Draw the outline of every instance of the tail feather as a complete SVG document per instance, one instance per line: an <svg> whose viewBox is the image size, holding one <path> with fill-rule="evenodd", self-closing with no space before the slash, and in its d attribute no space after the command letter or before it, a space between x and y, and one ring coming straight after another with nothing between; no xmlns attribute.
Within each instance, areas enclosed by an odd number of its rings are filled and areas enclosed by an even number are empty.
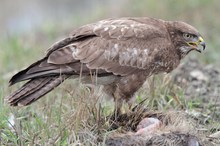
<svg viewBox="0 0 220 146"><path fill-rule="evenodd" d="M10 86L21 81L32 79L34 78L45 77L57 75L68 73L72 73L73 71L74 70L69 67L68 67L65 65L57 65L49 64L45 61L48 61L44 58L34 63L27 68L19 72L13 76L9 82L9 84Z"/></svg>
<svg viewBox="0 0 220 146"><path fill-rule="evenodd" d="M8 101L12 106L23 105L28 105L42 97L42 96L46 94L62 83L65 79L66 79L71 75L58 75L60 76L56 76L46 77L36 78L32 79L25 84L23 86L8 97Z"/></svg>
<svg viewBox="0 0 220 146"><path fill-rule="evenodd" d="M45 78L41 78L33 79L29 81L25 84L19 89L10 95L8 98L9 103L15 103L19 101L19 99L20 101L22 96L23 98L27 96L31 93L40 89L41 88L51 80L51 78L49 78L43 77Z"/></svg>

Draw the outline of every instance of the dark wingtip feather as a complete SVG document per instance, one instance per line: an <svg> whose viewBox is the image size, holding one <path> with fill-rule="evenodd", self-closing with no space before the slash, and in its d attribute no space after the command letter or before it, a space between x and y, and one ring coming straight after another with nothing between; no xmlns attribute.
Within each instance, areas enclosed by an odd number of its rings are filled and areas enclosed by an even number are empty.
<svg viewBox="0 0 220 146"><path fill-rule="evenodd" d="M23 70L19 72L12 77L9 81L9 86L15 85L14 84L24 80L21 79L23 78L26 71L27 70Z"/></svg>
<svg viewBox="0 0 220 146"><path fill-rule="evenodd" d="M22 70L14 75L10 80L9 82L9 86L13 86L12 85L17 83L21 81L23 81L31 78L28 78L29 75L27 73L29 70L30 69L36 65L40 63L46 59L46 57L42 58L44 59L39 60L36 62L32 64L28 67L26 69Z"/></svg>
<svg viewBox="0 0 220 146"><path fill-rule="evenodd" d="M9 87L13 85L13 82L9 81L9 86L8 84Z"/></svg>

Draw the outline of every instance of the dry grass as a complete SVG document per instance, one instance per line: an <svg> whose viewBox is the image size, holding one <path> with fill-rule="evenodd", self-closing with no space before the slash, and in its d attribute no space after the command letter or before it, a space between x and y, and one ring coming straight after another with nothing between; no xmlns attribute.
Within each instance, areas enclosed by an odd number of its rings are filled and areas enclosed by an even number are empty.
<svg viewBox="0 0 220 146"><path fill-rule="evenodd" d="M115 133L119 134L121 133L134 132L138 123L139 123L142 118L155 116L163 120L166 125L160 129L160 133L175 132L179 132L196 136L201 139L202 136L211 134L211 130L204 128L207 127L198 120L191 123L191 120L197 116L192 116L190 121L186 118L186 114L184 110L187 106L178 102L185 103L183 92L179 87L172 82L168 76L151 77L148 82L146 82L145 87L140 90L137 95L137 103L146 98L148 99L141 105L148 107L149 111L143 110L138 110L134 112L129 111L126 105L124 106L124 110L127 114L122 116L122 120L117 123L119 126L117 130L111 130L108 117L112 112L114 107L112 101L107 101L98 90L90 90L86 87L82 85L77 81L70 80L66 82L59 88L42 99L30 106L17 108L10 107L2 102L1 103L2 110L1 114L1 144L4 145L80 145L103 145L105 140L111 138L115 138ZM173 92L180 100L175 100ZM171 110L175 110L180 112L168 112ZM214 120L210 124L216 123ZM200 131L204 135L199 135ZM155 87L159 85L159 89ZM147 138L145 140L146 143Z"/></svg>
<svg viewBox="0 0 220 146"><path fill-rule="evenodd" d="M72 80L66 82L54 91L30 106L17 108L11 107L5 102L4 97L16 89L20 84L9 88L7 83L10 77L19 70L40 58L44 53L45 49L63 35L56 27L44 27L40 30L23 36L14 36L0 40L0 85L0 145L72 145L104 145L104 141L116 133L121 132L125 133L130 129L132 133L136 128L128 129L132 125L122 126L118 130L109 131L110 126L107 117L113 112L113 102L106 99L99 93L94 90L90 90L77 82ZM170 110L184 113L174 119L175 123L170 125L170 127L164 127L163 131L176 130L184 132L190 131L190 134L200 137L197 132L191 129L197 128L205 135L218 132L220 128L218 111L219 103L213 101L208 104L198 97L191 99L185 98L185 87L178 86L173 81L173 77L170 75L160 75L150 78L143 87L136 95L136 99L134 106L147 98L144 104L151 111L156 112L161 112L169 116ZM215 63L219 62L219 28L220 22L218 18L219 1L198 1L174 2L173 0L156 2L153 0L145 1L141 0L140 2L132 2L128 1L126 7L123 6L118 12L118 16L148 16L169 19L179 19L184 20L196 26L204 35L208 46L205 55L196 55L192 54L191 57L197 58L206 63ZM196 120L196 126L192 125L180 130L182 118L185 119L185 111L190 118ZM105 17L112 17L106 15L111 12L104 8L100 8L98 15L92 15L96 20ZM80 17L72 23L82 24ZM129 112L128 108L125 103L123 108L125 112ZM138 124L138 117L135 122L129 122L126 124ZM83 19L83 23L88 22L91 18L88 20ZM69 30L73 26L69 26L64 30ZM187 119L184 128L188 124ZM218 86L215 90L219 90Z"/></svg>

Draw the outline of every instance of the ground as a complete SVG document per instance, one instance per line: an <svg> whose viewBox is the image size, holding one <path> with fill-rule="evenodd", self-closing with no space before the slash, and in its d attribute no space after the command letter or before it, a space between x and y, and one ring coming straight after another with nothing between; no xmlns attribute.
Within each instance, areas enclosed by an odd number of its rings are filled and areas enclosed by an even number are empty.
<svg viewBox="0 0 220 146"><path fill-rule="evenodd" d="M161 139L165 139L171 135L175 137L181 137L190 143L198 141L205 145L219 145L220 117L220 97L219 99L220 83L219 49L220 43L219 38L220 27L219 14L220 6L218 0L193 0L179 1L169 0L165 1L145 0L135 1L124 0L116 5L111 0L112 6L104 4L96 8L94 12L90 11L86 5L82 4L79 11L75 12L74 5L67 5L73 12L63 8L58 11L54 6L49 4L45 10L55 9L54 13L42 21L44 22L37 28L27 29L27 25L21 26L26 30L22 33L17 33L12 30L8 31L2 27L1 31L4 37L0 38L0 145L66 145L96 145L113 144L118 141L126 144L138 142L144 144L154 142L157 138ZM126 104L124 105L123 110L127 113L119 124L119 128L115 130L111 130L108 117L113 111L113 101L109 99L105 99L99 91L95 90L90 90L77 81L70 80L66 82L54 91L30 106L17 108L9 107L4 97L22 85L20 84L8 88L8 81L13 74L39 59L50 45L68 35L75 27L94 22L98 20L113 17L120 17L124 16L145 16L170 20L181 20L190 24L196 27L204 38L206 42L207 46L206 50L201 54L194 52L190 53L188 57L183 60L181 66L170 74L163 74L152 77L145 83L143 88L135 95L136 99L133 106L138 105L146 110L142 112L138 111L130 112ZM139 136L134 136L136 126L144 116L149 116L164 115L173 119L167 126L165 118L165 127L156 132L167 130L171 131L167 133L162 132L158 136L152 135L144 138ZM26 5L22 0L22 9L17 4L6 7L2 4L3 9L8 10L0 15L13 21L13 27L18 28L23 22L18 19L13 19L8 12L13 12L19 15L13 8L17 8L23 11L26 19L27 11L33 20L38 21L32 14L31 7L33 4ZM57 13L63 10L67 10L67 15L62 16L58 21ZM138 104L145 99L147 99L141 106ZM179 123L185 125L182 126L172 123ZM82 11L86 10L82 17ZM51 22L51 16L55 20ZM43 12L41 15L46 16Z"/></svg>
<svg viewBox="0 0 220 146"><path fill-rule="evenodd" d="M220 144L219 131L219 115L220 107L219 105L220 101L219 97L220 89L219 91L220 83L220 69L213 65L206 65L199 63L199 61L194 59L190 59L184 63L176 70L172 73L171 82L176 85L184 89L184 97L189 103L182 104L182 110L179 109L174 111L163 111L159 112L156 110L152 111L148 110L140 111L136 111L123 117L125 119L120 122L121 128L125 128L129 131L135 131L138 123L141 121L139 118L143 119L145 117L156 117L161 120L164 127L162 128L157 128L160 130L154 132L153 134L148 132L147 135L137 136L135 132L131 133L121 134L115 133L111 135L107 141L108 145L149 145L173 145L171 144L182 146L180 145L194 146L197 142L201 145L207 145L212 146ZM182 102L177 100L180 104ZM131 119L135 119L133 122ZM126 124L124 123L126 120Z"/></svg>
<svg viewBox="0 0 220 146"><path fill-rule="evenodd" d="M20 145L29 144L63 144L98 145L106 143L108 145L114 145L123 143L128 145L137 141L141 144L158 144L154 141L162 140L167 141L173 136L183 139L183 143L192 139L203 145L207 144L212 145L219 143L218 131L220 130L219 120L220 102L219 96L220 78L220 73L219 68L211 64L205 65L197 60L188 58L175 71L170 74L164 75L158 75L148 79L144 86L136 95L136 101L133 107L145 110L136 110L130 111L125 103L124 110L125 114L119 123L117 129L113 129L107 117L112 113L113 107L113 103L110 99L105 99L99 90L92 90L82 85L77 88L78 81L68 81L53 93L42 99L32 105L27 107L11 108L4 102L2 103L1 130L2 145L12 145L16 144ZM152 115L163 121L164 127L159 129L159 136L158 131L151 135L139 136L135 134L138 123L145 117L152 117ZM167 121L167 117L171 118L172 120ZM146 98L146 102L140 102ZM190 126L184 127L190 123Z"/></svg>

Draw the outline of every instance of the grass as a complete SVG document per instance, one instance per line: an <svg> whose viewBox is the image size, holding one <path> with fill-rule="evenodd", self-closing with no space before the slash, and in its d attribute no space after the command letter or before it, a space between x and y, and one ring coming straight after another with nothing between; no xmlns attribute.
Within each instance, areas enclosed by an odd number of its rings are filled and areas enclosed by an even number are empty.
<svg viewBox="0 0 220 146"><path fill-rule="evenodd" d="M1 99L0 107L1 107L0 125L1 133L1 144L4 145L98 145L103 145L103 143L98 141L99 138L105 139L113 131L108 131L109 124L107 119L104 119L113 112L113 103L106 100L97 93L93 93L83 86L77 88L77 80L75 83L71 80L65 83L59 88L42 99L28 107L13 108L3 103L3 99ZM192 100L188 101L184 100L183 90L172 83L172 81L167 81L169 77L158 76L160 77L150 78L150 81L146 83L145 88L141 89L137 96L137 102L141 102L143 99L148 98L145 104L151 109L161 111L178 110L182 110L183 106L191 112L196 113L192 110L196 110L197 105L201 104L201 101ZM216 131L219 125L216 120L209 118L207 126L212 125L212 130ZM184 105L180 104L173 98L174 94L180 98L180 102ZM126 105L123 110L127 111ZM207 116L204 116L204 122Z"/></svg>
<svg viewBox="0 0 220 146"><path fill-rule="evenodd" d="M58 36L65 35L61 32L69 30L70 26L57 30L53 24L45 24L40 30L36 30L34 33L21 36L16 36L5 38L0 41L0 85L0 145L103 145L103 143L98 141L99 137L104 139L112 132L108 130L109 125L107 120L102 118L111 114L113 110L113 102L105 99L96 91L91 91L87 88L75 81L71 80L66 82L61 86L37 102L30 106L17 108L11 107L4 101L4 97L21 85L19 84L9 88L7 83L9 79L14 73L38 59L44 54L45 48L48 48L52 43L56 41ZM148 16L167 19L176 19L177 15L181 19L190 22L199 28L206 38L208 46L207 51L205 55L199 55L199 61L206 63L211 63L215 64L220 61L219 56L219 30L220 22L218 19L218 14L214 12L219 8L218 1L188 1L184 3L171 0L169 1L161 1L157 3L154 0L146 1L141 0L140 2L127 2L127 6L130 8L128 12L123 6L120 12L122 16ZM149 108L160 111L173 110L179 110L186 109L193 114L200 109L198 105L202 105L207 109L204 111L199 111L206 126L212 133L220 129L219 118L213 107L214 103L205 104L202 100L194 99L185 99L184 94L184 89L172 83L172 75L158 75L150 78L143 88L136 95L137 103L147 98L146 104ZM101 8L92 15L91 21L79 18L72 23L79 25L90 22L104 16L100 13L108 14L107 9ZM198 58L198 55L191 54L191 57ZM124 111L128 110L125 104ZM160 11L155 12L159 7Z"/></svg>

